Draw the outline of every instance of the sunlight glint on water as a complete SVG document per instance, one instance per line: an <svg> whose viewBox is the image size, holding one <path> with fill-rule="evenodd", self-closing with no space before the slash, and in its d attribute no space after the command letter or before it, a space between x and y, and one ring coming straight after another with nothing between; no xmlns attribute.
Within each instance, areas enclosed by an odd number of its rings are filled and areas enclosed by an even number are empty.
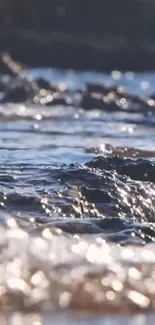
<svg viewBox="0 0 155 325"><path fill-rule="evenodd" d="M53 317L58 324L77 324L79 315L74 316L67 313L59 316L53 313L57 310L78 310L105 316L95 316L95 323L116 324L125 322L123 318L106 318L110 315L134 314L138 316L125 318L127 324L153 324L153 315L146 319L144 315L139 316L137 314L154 310L155 306L155 291L154 287L155 269L155 165L154 96L155 74L136 74L129 72L122 74L116 70L108 75L91 72L60 71L53 69L39 69L29 72L36 78L41 77L47 79L52 85L50 89L41 89L39 93L25 102L14 103L6 100L0 107L1 120L0 125L0 204L1 208L0 247L1 251L0 264L0 305L3 310L17 310L36 313L22 320L23 315L15 314L11 320L2 316L2 324L36 324L51 325L48 317ZM92 323L83 314L80 323ZM51 316L45 312L44 317L37 314L47 310L53 315Z"/></svg>

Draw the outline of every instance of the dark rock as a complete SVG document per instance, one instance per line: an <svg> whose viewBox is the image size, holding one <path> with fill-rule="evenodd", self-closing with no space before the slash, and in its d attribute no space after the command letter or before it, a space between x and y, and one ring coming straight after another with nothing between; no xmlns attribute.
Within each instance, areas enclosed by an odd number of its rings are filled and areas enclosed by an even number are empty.
<svg viewBox="0 0 155 325"><path fill-rule="evenodd" d="M0 101L2 103L6 103L10 102L17 103L24 102L28 99L30 98L30 93L26 88L21 85L22 86L18 86L13 88L8 89L5 93L3 97Z"/></svg>
<svg viewBox="0 0 155 325"><path fill-rule="evenodd" d="M36 81L37 84L40 89L42 89L56 91L56 87L52 86L48 81L42 78L37 78Z"/></svg>

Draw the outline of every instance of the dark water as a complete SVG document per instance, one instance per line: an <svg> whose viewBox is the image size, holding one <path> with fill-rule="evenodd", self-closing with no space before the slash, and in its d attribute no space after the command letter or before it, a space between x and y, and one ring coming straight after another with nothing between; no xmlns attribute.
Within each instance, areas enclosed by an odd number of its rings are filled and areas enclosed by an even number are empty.
<svg viewBox="0 0 155 325"><path fill-rule="evenodd" d="M1 210L0 247L1 251L0 262L0 304L3 309L39 312L45 310L53 311L60 310L76 310L92 313L92 317L84 319L84 323L122 324L144 324L153 322L153 315L148 320L145 315L155 307L155 290L154 286L155 272L155 139L155 73L136 74L129 72L122 74L116 70L108 75L91 72L60 71L53 69L37 69L32 71L25 71L26 75L38 81L33 90L21 79L16 80L5 76L1 76L0 133L0 200ZM94 316L94 312L100 315L128 315L141 313L145 314L126 318L110 318ZM29 318L29 324L53 324L37 314L40 319ZM63 324L76 324L78 315L66 320L59 318L55 322ZM18 315L18 324L26 324L27 320ZM16 324L17 320L12 318L9 324ZM8 320L2 318L2 323L7 324ZM139 317L139 323L135 317Z"/></svg>

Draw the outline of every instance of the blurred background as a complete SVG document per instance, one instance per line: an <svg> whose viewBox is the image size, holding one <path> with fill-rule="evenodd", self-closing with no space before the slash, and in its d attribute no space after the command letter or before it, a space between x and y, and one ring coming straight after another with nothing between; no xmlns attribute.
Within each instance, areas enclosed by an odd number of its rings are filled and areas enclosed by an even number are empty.
<svg viewBox="0 0 155 325"><path fill-rule="evenodd" d="M155 45L155 0L53 0L29 0L25 1L17 0L0 0L0 51L7 51L16 59L30 66L53 66L65 68L107 70L115 69L126 70L146 70L154 69Z"/></svg>

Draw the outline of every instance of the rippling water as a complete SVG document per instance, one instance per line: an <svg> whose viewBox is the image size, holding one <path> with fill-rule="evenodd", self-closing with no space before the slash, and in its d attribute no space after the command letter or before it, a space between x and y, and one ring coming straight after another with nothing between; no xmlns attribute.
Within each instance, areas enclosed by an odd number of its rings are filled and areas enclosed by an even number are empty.
<svg viewBox="0 0 155 325"><path fill-rule="evenodd" d="M2 310L13 311L39 312L47 310L53 313L54 322L62 323L62 318L54 314L57 310L76 311L76 316L62 316L64 324L77 323L80 311L93 315L88 319L82 318L81 322L113 324L123 323L138 324L153 323L153 316L146 317L146 312L154 310L155 306L155 187L155 128L155 73L136 74L129 72L122 74L116 70L108 75L91 72L60 71L53 69L38 69L25 72L27 78L35 80L34 87L30 87L23 77L17 79L1 75L0 84L0 203L1 207L0 248L0 305ZM12 317L9 324L50 324L47 313L43 321L40 315L24 316L16 314ZM1 324L8 324L8 318L2 316ZM122 316L119 318L107 318L110 314ZM128 317L122 315L135 315Z"/></svg>

